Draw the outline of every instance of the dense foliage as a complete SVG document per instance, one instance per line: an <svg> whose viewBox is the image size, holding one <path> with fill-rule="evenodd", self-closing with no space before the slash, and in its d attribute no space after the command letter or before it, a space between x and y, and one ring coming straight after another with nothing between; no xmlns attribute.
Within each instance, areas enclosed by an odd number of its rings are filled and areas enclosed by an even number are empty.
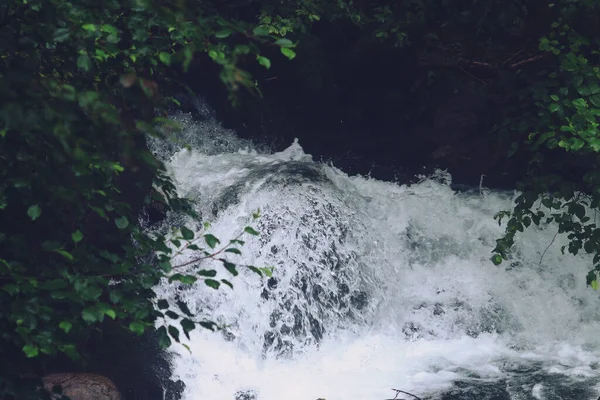
<svg viewBox="0 0 600 400"><path fill-rule="evenodd" d="M293 58L292 44L258 27L231 23L207 4L176 2L164 6L150 1L107 2L81 1L11 0L0 4L0 99L0 261L0 398L25 398L32 393L19 379L36 374L36 360L62 353L77 360L87 337L107 317L139 336L160 318L165 322L156 332L163 347L178 339L181 330L185 335L198 324L213 329L214 323L190 314L183 304L175 305L156 298L151 288L163 279L188 283L201 279L212 289L231 282L214 280L215 270L174 270L171 260L180 250L199 252L192 265L207 257L219 262L235 276L237 267L223 255L236 256L243 241L238 237L223 245L208 232L196 238L192 230L180 225L166 236L146 234L136 223L143 204L161 203L166 209L195 216L188 201L179 198L161 163L144 147L145 135L157 135L174 127L162 114L171 99L163 94L168 88L169 68L177 64L186 68L196 52L205 53L222 67L221 79L234 92L240 85L252 87L252 81L236 64L238 56L251 55L267 67L269 60L259 55L260 46L265 43L280 47L286 56ZM224 42L234 31L245 39L241 42ZM248 267L261 275L270 270ZM249 226L243 233L256 234Z"/></svg>
<svg viewBox="0 0 600 400"><path fill-rule="evenodd" d="M156 332L163 347L200 325L212 329L216 324L190 314L184 304L157 299L151 288L163 280L190 283L200 279L211 289L231 282L216 280L213 268L184 268L210 258L237 276L239 266L224 256L237 257L244 242L238 237L223 243L193 223L189 227L177 226L165 236L141 231L138 222L141 209L159 204L163 209L196 218L191 203L179 198L162 164L145 147L146 135L163 136L175 127L164 111L177 102L171 95L185 86L176 78L201 56L220 66L220 79L234 102L241 87L260 95L260 88L248 71L253 64L269 70L276 50L282 60L295 58L296 42L312 35L316 25L340 20L361 35L391 48L417 49L434 79L436 68L480 68L501 83L507 74L522 85L510 105L496 115L498 139L513 143L511 153L529 159L528 175L514 209L497 215L508 218L506 235L499 240L492 259L496 265L509 258L516 234L531 225L557 223L560 231L570 236L569 253L577 254L582 249L594 255L594 266L586 279L596 289L600 270L600 230L593 217L600 206L600 172L597 167L600 144L597 119L600 115L599 6L593 0L453 1L415 0L379 2L371 1L174 1L133 0L123 1L7 0L0 5L0 230L0 398L25 398L35 392L21 380L38 372L42 361L62 354L80 360L86 339L108 317L133 334L141 334L163 321ZM183 251L197 252L190 263L173 266L172 259ZM245 266L260 275L271 273L268 269ZM241 233L257 234L250 226Z"/></svg>

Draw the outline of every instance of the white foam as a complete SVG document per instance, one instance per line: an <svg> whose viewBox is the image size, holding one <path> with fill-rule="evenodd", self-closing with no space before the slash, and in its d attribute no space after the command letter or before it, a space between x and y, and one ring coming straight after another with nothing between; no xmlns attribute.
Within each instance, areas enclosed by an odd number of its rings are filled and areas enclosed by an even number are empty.
<svg viewBox="0 0 600 400"><path fill-rule="evenodd" d="M551 229L532 229L518 237L512 261L497 267L489 262L490 252L503 230L492 217L495 212L509 208L514 195L510 193L463 194L452 191L447 183L433 178L409 187L358 177L350 177L330 166L314 163L296 142L285 151L271 155L245 151L209 155L184 149L173 155L168 165L181 194L195 199L202 214L211 219L214 235L224 239L235 237L253 210L262 209L258 237L249 239L238 262L274 266L278 284L266 300L261 295L267 284L254 275L242 274L233 280L235 290L213 291L200 284L179 293L193 310L203 311L206 316L230 325L231 341L208 331L194 331L189 344L193 354L176 345L175 374L186 383L185 400L232 400L239 391L252 390L260 400L380 399L393 397L393 387L423 396L450 388L455 380L492 380L507 377L507 366L539 365L542 372L568 377L598 379L600 314L598 294L585 287L585 274L590 266L588 257L561 256L559 249L566 239L561 236L547 249L556 233ZM267 332L290 348L264 347ZM544 399L544 386L540 382L527 389L535 399ZM156 288L160 295L173 296L178 289L168 286ZM320 341L313 336L314 318L325 333ZM359 306L355 296L366 293L367 303Z"/></svg>

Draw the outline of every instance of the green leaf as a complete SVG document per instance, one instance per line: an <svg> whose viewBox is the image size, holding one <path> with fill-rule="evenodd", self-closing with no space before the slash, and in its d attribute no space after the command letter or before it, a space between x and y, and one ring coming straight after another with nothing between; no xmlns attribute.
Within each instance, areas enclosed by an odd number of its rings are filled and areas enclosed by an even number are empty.
<svg viewBox="0 0 600 400"><path fill-rule="evenodd" d="M242 253L239 249L235 248L229 248L224 251L230 253L231 253L239 255L243 254Z"/></svg>
<svg viewBox="0 0 600 400"><path fill-rule="evenodd" d="M590 285L591 285L592 289L596 291L598 290L599 286L598 280L593 280Z"/></svg>
<svg viewBox="0 0 600 400"><path fill-rule="evenodd" d="M245 232L252 235L259 235L259 233L251 227L249 226L248 226L244 228L244 232Z"/></svg>
<svg viewBox="0 0 600 400"><path fill-rule="evenodd" d="M268 277L272 277L273 269L272 267L262 267L258 269L262 272L262 273Z"/></svg>
<svg viewBox="0 0 600 400"><path fill-rule="evenodd" d="M261 277L263 277L263 274L260 269L253 266L247 266L247 268L251 270L253 272L257 274Z"/></svg>
<svg viewBox="0 0 600 400"><path fill-rule="evenodd" d="M556 103L551 103L548 108L552 113L556 112L560 109L560 105Z"/></svg>
<svg viewBox="0 0 600 400"><path fill-rule="evenodd" d="M253 29L253 34L257 36L265 36L269 35L269 30L262 26L258 26Z"/></svg>
<svg viewBox="0 0 600 400"><path fill-rule="evenodd" d="M114 221L118 229L126 229L129 224L127 217L123 216L120 217L115 219Z"/></svg>
<svg viewBox="0 0 600 400"><path fill-rule="evenodd" d="M179 342L179 331L176 327L169 325L168 328L168 332L173 339L175 339L176 342Z"/></svg>
<svg viewBox="0 0 600 400"><path fill-rule="evenodd" d="M91 70L92 66L92 62L90 58L87 53L83 53L78 56L77 61L77 68L85 72L87 72Z"/></svg>
<svg viewBox="0 0 600 400"><path fill-rule="evenodd" d="M275 41L275 44L286 48L294 46L293 42L291 40L284 38L282 38Z"/></svg>
<svg viewBox="0 0 600 400"><path fill-rule="evenodd" d="M185 240L193 240L194 238L194 232L186 227L184 226L180 228L180 229L182 236Z"/></svg>
<svg viewBox="0 0 600 400"><path fill-rule="evenodd" d="M190 332L195 329L195 323L190 320L186 318L180 321L180 324L182 328L184 333L188 339L190 339L189 332Z"/></svg>
<svg viewBox="0 0 600 400"><path fill-rule="evenodd" d="M212 331L216 331L218 330L218 326L214 322L210 321L200 321L198 324L204 328Z"/></svg>
<svg viewBox="0 0 600 400"><path fill-rule="evenodd" d="M220 240L211 234L205 234L204 237L205 241L210 248L213 249L217 246L216 245L220 243Z"/></svg>
<svg viewBox="0 0 600 400"><path fill-rule="evenodd" d="M168 66L171 64L171 53L161 52L159 54L159 60L164 64Z"/></svg>
<svg viewBox="0 0 600 400"><path fill-rule="evenodd" d="M233 289L233 284L227 280L225 279L221 279L221 281L222 283L227 285L228 286L232 289Z"/></svg>
<svg viewBox="0 0 600 400"><path fill-rule="evenodd" d="M296 53L291 49L290 48L282 47L280 50L282 54L288 58L290 60L294 59L296 57Z"/></svg>
<svg viewBox="0 0 600 400"><path fill-rule="evenodd" d="M258 56L257 54L257 59L260 65L264 66L266 69L270 69L271 65L271 61L267 58L263 56Z"/></svg>
<svg viewBox="0 0 600 400"><path fill-rule="evenodd" d="M550 95L550 98L555 101L559 101L559 97L556 95Z"/></svg>
<svg viewBox="0 0 600 400"><path fill-rule="evenodd" d="M62 249L57 249L59 250L54 250L54 252L59 254L69 261L74 261L74 257L67 251Z"/></svg>
<svg viewBox="0 0 600 400"><path fill-rule="evenodd" d="M131 322L129 325L129 330L134 333L140 336L144 333L145 327L141 322Z"/></svg>
<svg viewBox="0 0 600 400"><path fill-rule="evenodd" d="M495 265L500 265L502 262L502 256L498 254L496 254L492 256L491 260L494 264Z"/></svg>
<svg viewBox="0 0 600 400"><path fill-rule="evenodd" d="M177 305L184 314L190 317L193 317L193 315L189 309L187 305L187 304L180 300L177 300L176 303Z"/></svg>
<svg viewBox="0 0 600 400"><path fill-rule="evenodd" d="M196 273L200 276L209 277L215 277L217 274L218 273L214 270L201 270Z"/></svg>
<svg viewBox="0 0 600 400"><path fill-rule="evenodd" d="M231 29L225 29L215 32L215 37L222 39L229 37L233 32Z"/></svg>
<svg viewBox="0 0 600 400"><path fill-rule="evenodd" d="M69 38L70 34L69 29L67 28L59 28L54 31L54 41L57 42L61 42L65 41Z"/></svg>
<svg viewBox="0 0 600 400"><path fill-rule="evenodd" d="M221 260L224 266L233 276L237 276L238 274L238 272L236 268L236 265L227 261L223 260Z"/></svg>
<svg viewBox="0 0 600 400"><path fill-rule="evenodd" d="M572 101L573 106L574 106L578 109L583 109L583 108L587 107L587 103L584 98L579 98Z"/></svg>
<svg viewBox="0 0 600 400"><path fill-rule="evenodd" d="M71 237L74 243L80 243L83 238L84 237L81 231L79 229L71 234Z"/></svg>
<svg viewBox="0 0 600 400"><path fill-rule="evenodd" d="M62 321L61 323L60 321L59 328L62 329L66 334L67 332L68 334L72 327L72 323L68 321Z"/></svg>
<svg viewBox="0 0 600 400"><path fill-rule="evenodd" d="M39 205L35 204L37 205L33 205L28 208L27 213L31 220L35 221L37 219L41 216L42 211Z"/></svg>
<svg viewBox="0 0 600 400"><path fill-rule="evenodd" d="M600 107L600 95L593 95L589 97L589 101L596 107Z"/></svg>
<svg viewBox="0 0 600 400"><path fill-rule="evenodd" d="M27 358L33 358L37 356L38 356L39 352L37 347L35 345L31 345L30 344L23 346L22 350L25 354Z"/></svg>
<svg viewBox="0 0 600 400"><path fill-rule="evenodd" d="M82 310L81 314L84 321L85 321L89 324L93 323L98 322L102 319L103 313L98 313L98 310L92 307L89 307Z"/></svg>
<svg viewBox="0 0 600 400"><path fill-rule="evenodd" d="M166 349L170 346L171 346L172 342L169 336L165 327L161 326L157 331L158 335L158 339L159 345L161 349Z"/></svg>
<svg viewBox="0 0 600 400"><path fill-rule="evenodd" d="M114 320L116 318L116 314L114 310L110 309L105 309L104 312L107 316Z"/></svg>
<svg viewBox="0 0 600 400"><path fill-rule="evenodd" d="M218 289L220 285L221 284L217 281L212 279L205 279L204 282L206 285L214 289Z"/></svg>
<svg viewBox="0 0 600 400"><path fill-rule="evenodd" d="M169 310L165 312L165 315L172 319L176 320L179 319L180 316L176 313L170 310Z"/></svg>
<svg viewBox="0 0 600 400"><path fill-rule="evenodd" d="M181 274L177 273L179 274L175 274L168 278L170 283L174 281L179 281L184 284L192 284L196 282L197 278L191 275L185 275Z"/></svg>
<svg viewBox="0 0 600 400"><path fill-rule="evenodd" d="M158 264L162 271L163 271L166 273L168 273L172 271L172 266L170 260L163 260L165 261L160 261Z"/></svg>
<svg viewBox="0 0 600 400"><path fill-rule="evenodd" d="M162 310L162 309L166 309L169 308L169 305L167 300L161 299L157 301L157 307Z"/></svg>
<svg viewBox="0 0 600 400"><path fill-rule="evenodd" d="M89 32L95 32L96 30L96 25L92 24L85 24L81 26L83 29Z"/></svg>

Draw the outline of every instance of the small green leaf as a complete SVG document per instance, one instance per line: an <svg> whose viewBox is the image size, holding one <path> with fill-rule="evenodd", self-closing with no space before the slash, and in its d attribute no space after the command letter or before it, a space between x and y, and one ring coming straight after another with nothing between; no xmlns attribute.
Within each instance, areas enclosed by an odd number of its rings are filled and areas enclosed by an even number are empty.
<svg viewBox="0 0 600 400"><path fill-rule="evenodd" d="M170 310L169 310L165 312L165 315L172 319L176 320L179 319L179 315L176 313Z"/></svg>
<svg viewBox="0 0 600 400"><path fill-rule="evenodd" d="M65 258L70 261L74 261L74 257L67 251L62 249L58 249L53 251L59 254Z"/></svg>
<svg viewBox="0 0 600 400"><path fill-rule="evenodd" d="M559 97L556 95L551 95L550 98L555 101L559 101Z"/></svg>
<svg viewBox="0 0 600 400"><path fill-rule="evenodd" d="M167 300L161 299L157 301L157 307L160 309L165 309L169 308L169 305Z"/></svg>
<svg viewBox="0 0 600 400"><path fill-rule="evenodd" d="M204 282L206 285L214 289L218 289L220 285L221 284L217 281L212 279L205 279Z"/></svg>
<svg viewBox="0 0 600 400"><path fill-rule="evenodd" d="M167 65L167 66L171 64L171 53L161 52L159 54L159 59L163 64Z"/></svg>
<svg viewBox="0 0 600 400"><path fill-rule="evenodd" d="M580 98L573 100L572 103L576 108L581 109L587 107L587 103L584 98Z"/></svg>
<svg viewBox="0 0 600 400"><path fill-rule="evenodd" d="M231 29L225 29L215 32L215 37L222 39L229 37L233 32Z"/></svg>
<svg viewBox="0 0 600 400"><path fill-rule="evenodd" d="M173 339L175 339L176 342L179 342L179 331L176 327L169 325L168 328L168 332Z"/></svg>
<svg viewBox="0 0 600 400"><path fill-rule="evenodd" d="M204 237L205 241L210 248L213 249L217 246L216 245L220 243L220 240L214 236L210 234L205 234Z"/></svg>
<svg viewBox="0 0 600 400"><path fill-rule="evenodd" d="M91 70L92 66L92 62L90 58L87 53L83 53L78 56L77 63L77 68L85 72L87 72Z"/></svg>
<svg viewBox="0 0 600 400"><path fill-rule="evenodd" d="M233 284L227 280L225 279L221 279L221 281L222 283L227 285L228 286L232 289L233 289Z"/></svg>
<svg viewBox="0 0 600 400"><path fill-rule="evenodd" d="M165 261L160 261L158 264L162 271L163 271L166 273L168 273L172 271L172 268L170 260L163 260Z"/></svg>
<svg viewBox="0 0 600 400"><path fill-rule="evenodd" d="M185 240L193 240L194 236L194 232L186 227L184 226L180 228L180 229L182 236Z"/></svg>
<svg viewBox="0 0 600 400"><path fill-rule="evenodd" d="M196 282L197 278L191 275L185 275L181 274L177 273L179 274L175 274L170 277L169 278L169 282L178 281L184 284L192 284Z"/></svg>
<svg viewBox="0 0 600 400"><path fill-rule="evenodd" d="M35 221L35 220L39 218L42 212L40 206L36 204L37 205L33 205L28 208L27 213L31 220Z"/></svg>
<svg viewBox="0 0 600 400"><path fill-rule="evenodd" d="M104 312L107 316L114 320L116 318L116 314L114 310L110 309L105 309Z"/></svg>
<svg viewBox="0 0 600 400"><path fill-rule="evenodd" d="M244 232L245 232L252 235L259 235L259 233L251 227L249 226L248 226L244 228Z"/></svg>
<svg viewBox="0 0 600 400"><path fill-rule="evenodd" d="M268 277L272 277L273 269L272 267L262 267L258 269L262 272L262 273Z"/></svg>
<svg viewBox="0 0 600 400"><path fill-rule="evenodd" d="M62 329L66 334L67 332L68 334L72 327L72 323L68 321L62 321L61 323L60 321L59 328Z"/></svg>
<svg viewBox="0 0 600 400"><path fill-rule="evenodd" d="M180 321L180 324L187 338L190 339L189 332L195 329L195 323L190 320L186 318Z"/></svg>
<svg viewBox="0 0 600 400"><path fill-rule="evenodd" d="M595 280L591 282L591 286L593 290L597 291L599 287L599 285L598 280Z"/></svg>
<svg viewBox="0 0 600 400"><path fill-rule="evenodd" d="M187 305L187 304L180 300L177 300L176 303L177 305L183 313L190 317L193 317L193 315L189 309Z"/></svg>
<svg viewBox="0 0 600 400"><path fill-rule="evenodd" d="M264 66L266 69L270 69L271 65L271 61L267 58L263 56L258 56L257 54L257 59L260 65Z"/></svg>
<svg viewBox="0 0 600 400"><path fill-rule="evenodd" d="M218 273L214 270L201 270L196 273L200 276L209 277L215 277L217 274Z"/></svg>
<svg viewBox="0 0 600 400"><path fill-rule="evenodd" d="M290 47L294 45L292 41L288 39L284 38L283 38L276 40L275 44L284 47Z"/></svg>
<svg viewBox="0 0 600 400"><path fill-rule="evenodd" d="M282 54L288 58L290 60L294 59L296 57L296 53L291 49L290 48L282 47L280 50Z"/></svg>
<svg viewBox="0 0 600 400"><path fill-rule="evenodd" d="M55 30L54 35L54 41L58 42L62 42L67 40L69 38L70 34L69 29L67 28L59 28Z"/></svg>
<svg viewBox="0 0 600 400"><path fill-rule="evenodd" d="M260 269L253 266L247 266L247 268L251 270L253 272L257 274L261 277L263 276L263 274Z"/></svg>
<svg viewBox="0 0 600 400"><path fill-rule="evenodd" d="M238 274L238 272L236 268L236 265L227 261L223 260L222 261L222 262L224 266L233 276L237 276Z"/></svg>
<svg viewBox="0 0 600 400"><path fill-rule="evenodd" d="M269 30L262 26L258 26L253 29L253 34L257 36L265 36L269 35Z"/></svg>
<svg viewBox="0 0 600 400"><path fill-rule="evenodd" d="M85 24L81 26L83 29L89 32L95 32L96 30L96 25L92 24Z"/></svg>
<svg viewBox="0 0 600 400"><path fill-rule="evenodd" d="M123 229L127 228L128 224L129 226L129 222L128 219L124 216L120 216L122 217L117 218L114 220L117 227L122 230Z"/></svg>
<svg viewBox="0 0 600 400"><path fill-rule="evenodd" d="M81 231L79 229L71 234L72 239L74 243L80 243L83 238L84 237Z"/></svg>
<svg viewBox="0 0 600 400"><path fill-rule="evenodd" d="M224 251L226 252L235 254L240 255L242 254L240 250L236 248L229 248Z"/></svg>
<svg viewBox="0 0 600 400"><path fill-rule="evenodd" d="M82 310L81 314L84 321L85 321L89 324L97 322L100 320L97 310L91 307L89 307Z"/></svg>
<svg viewBox="0 0 600 400"><path fill-rule="evenodd" d="M169 347L172 343L172 342L169 336L165 327L161 326L157 331L158 335L158 339L159 345L161 349L165 349Z"/></svg>
<svg viewBox="0 0 600 400"><path fill-rule="evenodd" d="M129 325L129 330L134 333L140 336L144 333L145 327L142 323L138 322L131 322Z"/></svg>
<svg viewBox="0 0 600 400"><path fill-rule="evenodd" d="M502 259L501 255L497 254L496 254L492 256L491 260L494 264L495 265L500 265L502 263Z"/></svg>
<svg viewBox="0 0 600 400"><path fill-rule="evenodd" d="M37 356L38 356L39 352L37 347L34 345L28 345L30 344L23 346L22 350L25 354L27 358L33 358Z"/></svg>

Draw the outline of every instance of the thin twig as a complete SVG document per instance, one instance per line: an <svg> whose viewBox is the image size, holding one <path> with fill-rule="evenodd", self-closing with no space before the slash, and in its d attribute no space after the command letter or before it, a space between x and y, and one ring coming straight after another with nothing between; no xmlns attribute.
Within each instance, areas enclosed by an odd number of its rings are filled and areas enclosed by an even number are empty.
<svg viewBox="0 0 600 400"><path fill-rule="evenodd" d="M393 398L396 399L398 395L398 394L402 393L413 397L418 400L422 400L421 398L411 393L401 390L392 388L391 390L395 391L397 392L395 397Z"/></svg>
<svg viewBox="0 0 600 400"><path fill-rule="evenodd" d="M487 83L483 80L475 76L467 71L463 68L461 66L460 70L467 75L476 80L480 82L485 86L487 86Z"/></svg>
<svg viewBox="0 0 600 400"><path fill-rule="evenodd" d="M545 250L544 251L540 258L540 260L538 265L541 265L542 261L544 256L555 240L558 234L558 231L557 231L554 236L552 240Z"/></svg>
<svg viewBox="0 0 600 400"><path fill-rule="evenodd" d="M504 62L503 65L505 65L509 63L511 61L517 56L525 50L523 49L521 49L515 53Z"/></svg>
<svg viewBox="0 0 600 400"><path fill-rule="evenodd" d="M546 55L544 54L540 54L535 56L521 61L510 65L510 68L513 69L522 65L528 63L535 61L544 57Z"/></svg>
<svg viewBox="0 0 600 400"><path fill-rule="evenodd" d="M198 257L191 260L182 264L176 265L177 266L172 266L173 269L180 268L184 267L203 260L211 258L212 260L217 255L223 252L227 249L228 249L232 242L236 241L244 234L243 230L239 235L234 238L236 239L231 240L230 243L225 246L224 246L219 250L214 253L209 254L204 256Z"/></svg>

